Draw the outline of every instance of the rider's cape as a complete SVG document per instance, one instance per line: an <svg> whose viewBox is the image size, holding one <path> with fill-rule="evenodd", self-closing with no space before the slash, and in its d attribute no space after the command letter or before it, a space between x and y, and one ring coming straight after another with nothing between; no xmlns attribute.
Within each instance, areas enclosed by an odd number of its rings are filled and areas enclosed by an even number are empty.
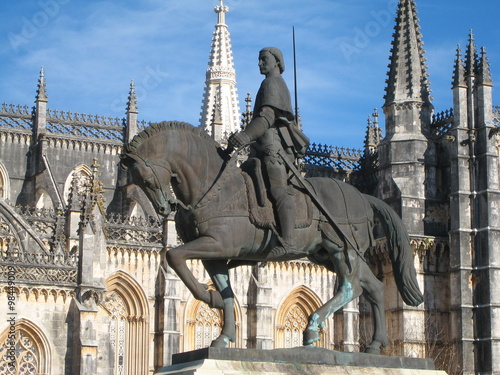
<svg viewBox="0 0 500 375"><path fill-rule="evenodd" d="M280 121L277 121L277 125L283 144L284 148L289 148L293 150L294 154L298 157L302 157L305 153L310 141L308 137L303 134L296 124L291 103L290 93L282 76L266 77L262 82L259 90L257 94L254 109L255 114L259 113L259 109L264 106L268 106L278 110Z"/></svg>

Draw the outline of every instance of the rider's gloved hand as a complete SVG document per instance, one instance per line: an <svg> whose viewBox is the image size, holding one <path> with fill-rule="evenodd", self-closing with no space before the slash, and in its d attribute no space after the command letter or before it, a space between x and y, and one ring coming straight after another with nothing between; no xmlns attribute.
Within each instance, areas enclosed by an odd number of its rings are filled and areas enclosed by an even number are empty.
<svg viewBox="0 0 500 375"><path fill-rule="evenodd" d="M227 150L229 153L235 150L245 146L249 144L250 142L250 138L246 133L242 132L238 132L231 135L228 140L228 145Z"/></svg>

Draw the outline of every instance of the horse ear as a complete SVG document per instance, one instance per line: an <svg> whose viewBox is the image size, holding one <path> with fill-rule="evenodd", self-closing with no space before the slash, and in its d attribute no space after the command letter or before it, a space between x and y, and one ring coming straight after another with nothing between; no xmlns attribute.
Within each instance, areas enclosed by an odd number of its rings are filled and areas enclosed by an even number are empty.
<svg viewBox="0 0 500 375"><path fill-rule="evenodd" d="M139 162L139 159L133 155L129 153L124 153L120 155L120 163L123 169L126 170L132 166L135 163Z"/></svg>

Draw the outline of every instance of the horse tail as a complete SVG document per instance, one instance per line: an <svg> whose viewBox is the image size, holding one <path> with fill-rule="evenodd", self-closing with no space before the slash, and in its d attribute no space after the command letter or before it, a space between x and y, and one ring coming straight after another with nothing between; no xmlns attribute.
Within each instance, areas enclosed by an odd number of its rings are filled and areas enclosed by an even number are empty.
<svg viewBox="0 0 500 375"><path fill-rule="evenodd" d="M411 306L419 306L423 301L423 296L418 285L411 247L408 233L401 219L388 204L377 198L368 195L364 195L371 206L374 212L380 220L387 238L389 253L397 286L400 293L405 303Z"/></svg>

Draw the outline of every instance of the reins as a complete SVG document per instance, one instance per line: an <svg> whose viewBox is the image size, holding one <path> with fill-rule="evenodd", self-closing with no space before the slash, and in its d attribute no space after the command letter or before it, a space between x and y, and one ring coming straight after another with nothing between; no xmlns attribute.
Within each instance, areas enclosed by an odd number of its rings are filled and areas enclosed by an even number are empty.
<svg viewBox="0 0 500 375"><path fill-rule="evenodd" d="M202 207L207 205L217 194L223 184L226 180L228 176L229 170L232 169L227 167L234 162L237 158L241 149L235 151L229 159L225 161L217 177L212 185L202 197L199 201L194 207L194 209L198 209Z"/></svg>

